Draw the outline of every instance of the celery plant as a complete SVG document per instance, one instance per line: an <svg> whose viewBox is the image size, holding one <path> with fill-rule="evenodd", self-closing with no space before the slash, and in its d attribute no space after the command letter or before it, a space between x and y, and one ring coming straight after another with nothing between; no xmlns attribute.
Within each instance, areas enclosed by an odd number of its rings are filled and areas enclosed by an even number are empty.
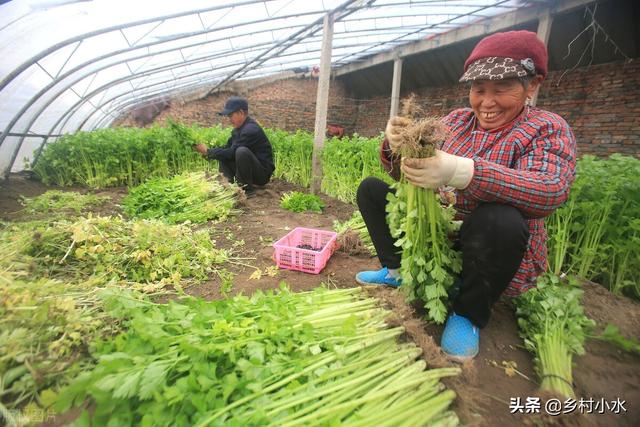
<svg viewBox="0 0 640 427"><path fill-rule="evenodd" d="M447 234L452 230L452 211L441 208L434 190L414 186L402 176L400 182L394 185L395 192L388 195L389 202L387 206L388 220L393 237L397 238L396 245L402 249L402 255L400 271L402 278L402 288L407 294L410 301L418 299L424 301L427 312L427 317L437 323L442 323L446 319L447 311L446 302L448 291L454 280L454 274L459 273L461 269L460 254L453 250ZM402 157L415 158L429 157L435 155L435 144L442 141L446 134L444 127L437 118L422 120L409 126L400 149Z"/></svg>
<svg viewBox="0 0 640 427"><path fill-rule="evenodd" d="M582 291L574 279L562 284L557 276L547 274L538 279L537 287L523 294L516 299L518 326L526 348L535 355L535 368L541 382L540 390L558 394L565 398L574 398L572 370L572 356L585 354L583 344L588 333L595 323L585 315L581 303Z"/></svg>

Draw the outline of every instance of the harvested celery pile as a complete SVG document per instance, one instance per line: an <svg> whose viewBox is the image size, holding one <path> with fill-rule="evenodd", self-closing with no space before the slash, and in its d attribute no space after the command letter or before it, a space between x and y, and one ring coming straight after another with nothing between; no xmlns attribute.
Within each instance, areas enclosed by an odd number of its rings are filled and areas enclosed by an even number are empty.
<svg viewBox="0 0 640 427"><path fill-rule="evenodd" d="M460 373L458 368L425 369L425 361L419 358L422 351L413 344L400 344L396 338L404 332L402 327L389 328L384 321L390 313L378 307L375 299L362 297L360 289L329 290L322 288L303 293L292 293L284 287L278 292L257 293L250 297L240 296L220 301L186 298L163 305L149 303L133 307L114 298L108 306L128 319L128 330L113 340L100 342L96 347L98 363L94 369L81 375L59 396L58 409L64 410L89 398L96 407L92 413L85 411L81 417L92 425L253 426L273 425L282 426L333 425L353 426L384 425L426 425L440 421L448 425L457 425L457 417L449 408L456 393L445 389L439 379Z"/></svg>
<svg viewBox="0 0 640 427"><path fill-rule="evenodd" d="M0 265L15 270L11 264L14 259L26 264L21 270L25 275L26 280L41 278L54 278L65 281L83 280L95 285L105 284L110 281L147 284L161 287L166 284L177 286L187 277L194 281L202 281L221 264L229 260L229 252L215 248L207 231L194 231L185 226L173 226L157 221L126 221L118 217L90 217L61 221L17 223L0 230L0 250L8 255L0 259Z"/></svg>
<svg viewBox="0 0 640 427"><path fill-rule="evenodd" d="M147 181L143 184L130 190L129 194L123 201L124 212L129 216L145 219L162 219L171 224L180 223L188 221L192 223L203 223L210 220L221 221L238 212L234 209L237 199L237 188L233 186L226 186L216 181L213 176L208 176L203 172L192 172L179 175L169 178L154 178Z"/></svg>

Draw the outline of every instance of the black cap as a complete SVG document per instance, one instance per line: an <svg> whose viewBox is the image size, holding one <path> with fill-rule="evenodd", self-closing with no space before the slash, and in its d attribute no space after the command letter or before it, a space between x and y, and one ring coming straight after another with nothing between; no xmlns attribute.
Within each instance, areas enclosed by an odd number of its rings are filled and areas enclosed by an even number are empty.
<svg viewBox="0 0 640 427"><path fill-rule="evenodd" d="M239 97L230 97L226 102L223 110L218 113L220 115L228 115L234 112L239 110L243 110L248 111L248 104L246 99Z"/></svg>

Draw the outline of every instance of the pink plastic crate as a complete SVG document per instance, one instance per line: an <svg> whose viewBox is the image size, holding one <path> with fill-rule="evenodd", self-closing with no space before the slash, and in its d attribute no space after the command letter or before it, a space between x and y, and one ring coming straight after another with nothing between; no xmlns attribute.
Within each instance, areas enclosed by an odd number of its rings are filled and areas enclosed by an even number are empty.
<svg viewBox="0 0 640 427"><path fill-rule="evenodd" d="M318 274L325 266L328 260L336 248L336 244L337 232L297 227L279 240L273 245L275 249L274 260L279 268L302 271L307 273ZM297 246L307 245L320 250L304 249Z"/></svg>

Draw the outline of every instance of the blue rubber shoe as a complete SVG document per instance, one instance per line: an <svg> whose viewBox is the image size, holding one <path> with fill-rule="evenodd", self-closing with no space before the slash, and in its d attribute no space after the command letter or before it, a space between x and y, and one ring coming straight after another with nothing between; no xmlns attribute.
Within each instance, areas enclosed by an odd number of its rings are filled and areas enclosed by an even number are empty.
<svg viewBox="0 0 640 427"><path fill-rule="evenodd" d="M465 317L453 313L448 317L443 334L441 342L441 347L445 354L451 359L462 362L472 359L478 354L479 348L479 329L475 326Z"/></svg>
<svg viewBox="0 0 640 427"><path fill-rule="evenodd" d="M377 271L363 271L356 274L356 280L359 284L366 285L384 285L394 287L399 287L401 284L401 280L398 276L397 278L389 276L388 268L384 267Z"/></svg>

